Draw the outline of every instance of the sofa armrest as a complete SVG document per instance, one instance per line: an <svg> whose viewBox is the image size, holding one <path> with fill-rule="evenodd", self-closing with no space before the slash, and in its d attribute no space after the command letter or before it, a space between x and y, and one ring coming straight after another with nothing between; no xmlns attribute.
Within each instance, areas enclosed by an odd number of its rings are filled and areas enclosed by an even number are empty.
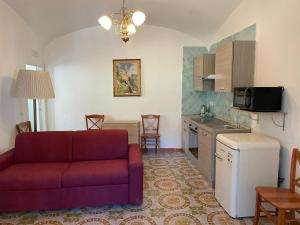
<svg viewBox="0 0 300 225"><path fill-rule="evenodd" d="M3 154L0 155L0 171L3 170L8 167L12 164L13 164L14 160L14 149L12 149L8 151Z"/></svg>
<svg viewBox="0 0 300 225"><path fill-rule="evenodd" d="M143 166L142 155L138 144L130 144L129 147L129 203L132 204L142 204L143 200Z"/></svg>

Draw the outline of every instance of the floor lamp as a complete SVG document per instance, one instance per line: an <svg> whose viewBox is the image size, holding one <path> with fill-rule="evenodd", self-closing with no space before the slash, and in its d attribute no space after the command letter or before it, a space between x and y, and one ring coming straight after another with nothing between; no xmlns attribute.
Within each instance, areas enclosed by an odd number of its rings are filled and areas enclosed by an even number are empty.
<svg viewBox="0 0 300 225"><path fill-rule="evenodd" d="M34 124L34 132L37 132L37 99L47 99L54 98L55 96L50 76L48 72L46 71L19 70L18 77L17 77L15 93L17 97L28 99L33 99Z"/></svg>

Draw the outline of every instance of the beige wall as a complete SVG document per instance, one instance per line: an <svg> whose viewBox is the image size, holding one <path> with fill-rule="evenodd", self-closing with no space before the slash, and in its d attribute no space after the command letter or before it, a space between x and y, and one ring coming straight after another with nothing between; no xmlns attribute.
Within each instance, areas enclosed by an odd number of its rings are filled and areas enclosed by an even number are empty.
<svg viewBox="0 0 300 225"><path fill-rule="evenodd" d="M282 146L281 157L281 176L286 178L285 186L288 184L289 168L292 147L300 147L300 94L299 90L300 78L300 61L299 57L300 47L300 13L300 0L244 0L229 17L220 28L212 40L213 43L242 29L256 22L257 26L256 68L255 81L255 86L277 86L281 85L285 87L283 110L288 112L285 132L280 128L275 126L271 121L271 116L267 115L261 116L259 124L253 123L254 132L263 133L275 137L280 140ZM281 123L281 117L274 116L274 120Z"/></svg>
<svg viewBox="0 0 300 225"><path fill-rule="evenodd" d="M161 114L160 130L162 147L181 147L181 92L182 72L183 46L202 46L202 42L183 33L170 29L160 27L143 25L137 32L131 40L125 44L121 41L119 36L113 31L107 32L98 26L85 29L60 37L47 46L45 53L45 61L47 68L53 76L56 97L49 106L49 124L51 129L62 130L76 130L85 129L84 115L94 113L105 114L106 118L110 119L133 120L140 120L141 114ZM140 58L142 63L142 97L113 97L112 59Z"/></svg>
<svg viewBox="0 0 300 225"><path fill-rule="evenodd" d="M48 46L46 52L48 66L54 76L57 98L50 105L50 123L53 129L82 129L84 125L82 118L85 113L98 112L106 114L115 119L138 119L141 113L159 113L163 115L162 129L164 141L164 146L173 147L180 146L180 125L182 54L182 47L188 45L200 46L204 44L180 32L157 27L145 28L138 32L134 40L125 45L118 42L117 37L114 33L101 33L99 27L85 29L57 39ZM257 23L257 40L255 85L260 86L283 85L286 89L284 97L284 110L288 112L285 131L273 125L270 116L262 116L259 124L253 123L253 131L264 133L279 139L282 147L281 175L288 179L291 148L300 146L300 123L299 119L300 103L300 95L298 89L300 81L300 63L299 59L300 45L298 41L300 36L300 0L244 0L234 11L211 39L211 44L252 24ZM0 1L0 58L1 62L0 71L0 152L13 145L16 123L26 119L27 115L25 101L17 99L11 96L11 88L18 69L23 68L26 63L37 64L42 64L41 57L33 57L32 50L40 52L41 46L38 38L20 17L1 0ZM112 58L133 58L142 58L142 78L143 96L139 98L112 98L111 62ZM280 122L280 118L274 117L276 121Z"/></svg>
<svg viewBox="0 0 300 225"><path fill-rule="evenodd" d="M7 4L0 0L0 76L0 153L9 149L14 145L15 131L15 124L22 121L27 120L27 114L26 101L12 97L12 88L18 69L25 68L25 64L37 64L41 65L42 61L40 56L33 56L33 50L37 53L41 51L41 46L39 40L22 18L15 13Z"/></svg>

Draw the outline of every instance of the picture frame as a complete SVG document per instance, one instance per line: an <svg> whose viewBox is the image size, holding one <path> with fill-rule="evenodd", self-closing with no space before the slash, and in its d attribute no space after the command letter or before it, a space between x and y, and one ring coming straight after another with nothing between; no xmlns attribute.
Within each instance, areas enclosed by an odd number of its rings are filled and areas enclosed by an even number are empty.
<svg viewBox="0 0 300 225"><path fill-rule="evenodd" d="M141 96L141 59L114 59L113 62L113 89L114 97L135 96Z"/></svg>

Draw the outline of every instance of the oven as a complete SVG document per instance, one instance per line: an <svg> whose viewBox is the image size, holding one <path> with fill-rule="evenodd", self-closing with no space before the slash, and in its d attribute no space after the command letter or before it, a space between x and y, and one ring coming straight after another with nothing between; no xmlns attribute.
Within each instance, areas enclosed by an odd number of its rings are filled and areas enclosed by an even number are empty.
<svg viewBox="0 0 300 225"><path fill-rule="evenodd" d="M189 122L189 127L188 131L189 137L189 147L188 149L191 154L198 160L198 129L197 125L190 123Z"/></svg>

